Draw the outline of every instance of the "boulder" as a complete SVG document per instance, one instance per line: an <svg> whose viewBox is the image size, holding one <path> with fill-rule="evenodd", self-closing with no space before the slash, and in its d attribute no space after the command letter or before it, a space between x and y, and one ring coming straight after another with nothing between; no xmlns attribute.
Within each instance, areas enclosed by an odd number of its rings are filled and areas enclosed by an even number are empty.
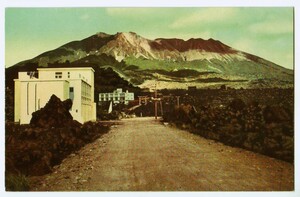
<svg viewBox="0 0 300 197"><path fill-rule="evenodd" d="M36 127L49 128L53 127L57 128L66 126L67 125L72 124L73 120L73 118L69 111L71 109L72 105L72 100L68 99L62 102L57 96L53 95L45 106L45 107L37 111L32 113L32 118L30 122L30 124L36 126Z"/></svg>

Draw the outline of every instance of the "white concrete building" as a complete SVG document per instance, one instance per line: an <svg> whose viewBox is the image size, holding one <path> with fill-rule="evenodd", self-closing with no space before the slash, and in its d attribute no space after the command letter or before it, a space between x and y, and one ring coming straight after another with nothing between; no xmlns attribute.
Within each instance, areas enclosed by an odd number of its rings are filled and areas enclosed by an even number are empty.
<svg viewBox="0 0 300 197"><path fill-rule="evenodd" d="M113 103L123 103L127 105L129 102L130 101L134 100L134 93L130 93L127 89L126 92L123 92L122 88L119 88L117 89L111 93L99 93L99 102L108 101L113 101Z"/></svg>
<svg viewBox="0 0 300 197"><path fill-rule="evenodd" d="M37 68L37 78L33 72L18 72L18 79L15 79L15 112L14 116L15 122L20 122L20 124L26 124L30 123L32 113L45 106L53 93L63 101L70 98L73 102L70 112L74 119L81 123L88 121L92 121L96 120L96 105L94 102L94 70L90 67L77 67L75 68Z"/></svg>

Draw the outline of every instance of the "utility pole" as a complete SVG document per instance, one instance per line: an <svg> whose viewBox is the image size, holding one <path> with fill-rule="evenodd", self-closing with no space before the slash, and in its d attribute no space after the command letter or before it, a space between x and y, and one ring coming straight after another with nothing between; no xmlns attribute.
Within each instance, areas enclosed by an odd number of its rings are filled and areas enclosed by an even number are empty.
<svg viewBox="0 0 300 197"><path fill-rule="evenodd" d="M154 94L155 98L155 119L157 119L157 86L156 88L157 84L155 84L155 96Z"/></svg>
<svg viewBox="0 0 300 197"><path fill-rule="evenodd" d="M161 99L160 102L161 114L163 117L163 107Z"/></svg>
<svg viewBox="0 0 300 197"><path fill-rule="evenodd" d="M156 78L155 87L155 91L153 101L154 99L155 105L155 119L157 119L158 109L158 103L160 100L160 98L157 98L157 88L158 78L159 78L158 74L156 74L157 80Z"/></svg>
<svg viewBox="0 0 300 197"><path fill-rule="evenodd" d="M176 96L177 100L177 105L179 108L179 100L180 96Z"/></svg>

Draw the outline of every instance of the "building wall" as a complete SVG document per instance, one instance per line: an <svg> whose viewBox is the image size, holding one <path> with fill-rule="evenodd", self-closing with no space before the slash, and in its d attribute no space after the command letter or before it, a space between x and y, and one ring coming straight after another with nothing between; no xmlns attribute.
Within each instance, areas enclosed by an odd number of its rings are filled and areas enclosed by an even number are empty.
<svg viewBox="0 0 300 197"><path fill-rule="evenodd" d="M32 81L19 81L15 84L19 84L14 88L18 89L19 94L16 94L15 101L16 99L15 108L16 113L15 116L15 121L23 124L29 124L32 117L32 113L38 110L46 105L53 93L62 100L68 99L68 95L69 83L66 81L40 81L34 80Z"/></svg>
<svg viewBox="0 0 300 197"><path fill-rule="evenodd" d="M69 93L72 86L74 93L74 98L72 100L73 104L71 109L70 112L73 117L73 119L77 120L78 122L83 123L83 119L81 115L82 114L81 105L81 80L70 80L69 82L70 84L69 89ZM70 98L69 96L68 98Z"/></svg>
<svg viewBox="0 0 300 197"><path fill-rule="evenodd" d="M81 80L89 84L91 87L90 93L91 93L92 102L94 102L94 70L93 68L85 67L81 68L77 67L75 68L42 68L38 69L39 73L39 79L61 79L71 81L80 79ZM56 73L58 73L61 72L61 78L56 78Z"/></svg>
<svg viewBox="0 0 300 197"><path fill-rule="evenodd" d="M93 112L93 104L91 96L91 86L85 82L83 81L82 80L81 87L81 105L83 121L84 122L88 121L93 119L92 114L93 116L92 110Z"/></svg>
<svg viewBox="0 0 300 197"><path fill-rule="evenodd" d="M15 85L14 92L15 92L14 99L14 121L16 122L20 122L20 109L21 111L20 106L21 105L20 102L21 102L20 97L21 94L20 89L20 82L17 78L15 81Z"/></svg>
<svg viewBox="0 0 300 197"><path fill-rule="evenodd" d="M68 81L43 81L37 83L37 95L40 100L38 101L37 105L36 110L38 110L46 105L46 104L49 100L51 96L55 93L55 95L63 101L64 100L68 99L69 83Z"/></svg>
<svg viewBox="0 0 300 197"><path fill-rule="evenodd" d="M94 70L91 68L39 68L38 79L30 76L25 72L19 72L19 79L15 79L15 121L25 125L31 121L31 113L43 107L49 100L52 94L54 94L62 100L65 100L71 98L73 102L70 112L74 119L81 123L92 120L96 120L96 105L94 102Z"/></svg>
<svg viewBox="0 0 300 197"><path fill-rule="evenodd" d="M72 80L69 80L70 85L69 86L69 91L70 93L70 88L73 88L73 100L72 98L73 103L72 107L70 111L70 112L74 119L80 122L81 123L92 120L96 120L96 112L93 112L93 110L97 110L93 108L94 102L92 95L94 95L90 84L89 84L84 81L80 80L74 80L76 79ZM67 97L70 98L70 97L71 96Z"/></svg>
<svg viewBox="0 0 300 197"><path fill-rule="evenodd" d="M39 74L39 79L62 79L66 80L73 79L81 79L85 81L90 84L93 83L94 83L94 70L91 68L38 68ZM60 73L59 72L62 74L60 78L58 77L56 77L56 73Z"/></svg>

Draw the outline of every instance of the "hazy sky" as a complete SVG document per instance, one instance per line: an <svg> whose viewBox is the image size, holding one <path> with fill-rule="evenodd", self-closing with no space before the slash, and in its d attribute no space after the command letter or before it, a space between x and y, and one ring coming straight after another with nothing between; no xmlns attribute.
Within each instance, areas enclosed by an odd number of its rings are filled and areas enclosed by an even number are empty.
<svg viewBox="0 0 300 197"><path fill-rule="evenodd" d="M170 38L173 37L186 39L193 38L201 38L205 39L212 38L220 41L236 49L244 51L261 57L288 68L293 68L293 8L248 8L243 8L6 8L5 15L5 53L6 59L5 63L7 67L15 64L23 60L32 58L46 51L54 49L68 42L76 40L80 40L99 32L104 32L109 34L132 31L142 36L150 39L162 37Z"/></svg>

